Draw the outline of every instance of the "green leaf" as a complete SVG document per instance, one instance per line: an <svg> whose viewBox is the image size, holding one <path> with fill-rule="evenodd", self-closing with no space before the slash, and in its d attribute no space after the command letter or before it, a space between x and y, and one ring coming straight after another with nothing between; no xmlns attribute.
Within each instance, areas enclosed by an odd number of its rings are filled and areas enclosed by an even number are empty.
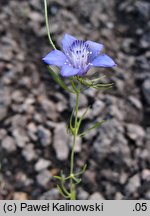
<svg viewBox="0 0 150 216"><path fill-rule="evenodd" d="M73 120L73 116L74 110L73 108L70 118L70 128L73 135L74 133Z"/></svg>
<svg viewBox="0 0 150 216"><path fill-rule="evenodd" d="M97 84L93 86L93 88L100 89L105 89L103 90L108 89L109 89L113 87L114 83L106 84L99 83L101 84Z"/></svg>
<svg viewBox="0 0 150 216"><path fill-rule="evenodd" d="M81 117L80 118L78 124L78 126L79 128L83 119L87 113L90 107L90 105L85 111Z"/></svg>
<svg viewBox="0 0 150 216"><path fill-rule="evenodd" d="M87 167L87 164L85 164L80 172L75 174L75 176L77 176L82 175L85 171Z"/></svg>
<svg viewBox="0 0 150 216"><path fill-rule="evenodd" d="M48 69L55 82L56 82L65 90L70 93L75 93L70 89L68 88L58 74L55 72L54 71L49 65L48 68Z"/></svg>
<svg viewBox="0 0 150 216"><path fill-rule="evenodd" d="M70 197L68 196L66 196L58 184L57 187L57 188L59 192L63 197L68 198Z"/></svg>
<svg viewBox="0 0 150 216"><path fill-rule="evenodd" d="M105 78L106 76L105 75L91 80L93 83L96 83L101 80Z"/></svg>
<svg viewBox="0 0 150 216"><path fill-rule="evenodd" d="M64 194L65 192L68 197L70 194L65 187L64 182L65 181L61 181L61 185L64 192Z"/></svg>
<svg viewBox="0 0 150 216"><path fill-rule="evenodd" d="M52 176L57 179L62 180L62 177L58 176Z"/></svg>
<svg viewBox="0 0 150 216"><path fill-rule="evenodd" d="M78 184L81 182L81 178L74 178L76 177L73 178L77 185Z"/></svg>
<svg viewBox="0 0 150 216"><path fill-rule="evenodd" d="M87 165L86 163L83 167L82 172L84 173L87 167Z"/></svg>
<svg viewBox="0 0 150 216"><path fill-rule="evenodd" d="M72 87L75 92L77 92L77 89L74 82L73 81L72 77L70 77L70 80Z"/></svg>
<svg viewBox="0 0 150 216"><path fill-rule="evenodd" d="M82 137L83 136L93 129L94 129L102 125L105 121L106 120L102 120L102 121L96 123L90 128L84 131L84 132L80 134L78 135Z"/></svg>
<svg viewBox="0 0 150 216"><path fill-rule="evenodd" d="M103 83L99 83L99 81L103 79L105 76L100 77L98 78L92 79L86 78L88 77L84 78L76 76L75 76L74 79L78 80L81 84L89 88L91 87L92 88L96 89L100 89L104 90L112 88L112 86L115 84L111 83L109 85L109 83L107 84Z"/></svg>

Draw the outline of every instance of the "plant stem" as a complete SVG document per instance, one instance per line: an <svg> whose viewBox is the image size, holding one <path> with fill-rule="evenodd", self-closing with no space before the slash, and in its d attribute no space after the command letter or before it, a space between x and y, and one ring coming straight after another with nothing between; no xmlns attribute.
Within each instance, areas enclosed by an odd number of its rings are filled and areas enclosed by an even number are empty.
<svg viewBox="0 0 150 216"><path fill-rule="evenodd" d="M45 16L46 28L49 41L50 45L54 48L52 49L56 49L56 48L51 38L49 27L48 21L48 17L47 6L47 0L44 0L44 6L45 12Z"/></svg>
<svg viewBox="0 0 150 216"><path fill-rule="evenodd" d="M77 138L79 128L78 123L78 105L79 101L80 87L80 83L78 83L78 88L76 92L76 98L75 113L75 122L74 126L73 141L72 149L71 154L70 169L70 176L73 175L74 175L74 151L76 140L76 136ZM73 180L71 177L70 182L70 192L71 196L70 198L71 200L75 200L76 199L75 184L74 185Z"/></svg>

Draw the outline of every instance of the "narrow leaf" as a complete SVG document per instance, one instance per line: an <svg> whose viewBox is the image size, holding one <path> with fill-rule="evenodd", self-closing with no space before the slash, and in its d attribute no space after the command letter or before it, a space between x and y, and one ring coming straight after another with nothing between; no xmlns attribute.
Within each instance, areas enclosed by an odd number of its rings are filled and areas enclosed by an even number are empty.
<svg viewBox="0 0 150 216"><path fill-rule="evenodd" d="M73 178L76 183L79 184L81 182L81 178L74 178L76 177Z"/></svg>
<svg viewBox="0 0 150 216"><path fill-rule="evenodd" d="M75 92L79 92L78 91L74 82L72 78L70 78L70 80L72 87Z"/></svg>
<svg viewBox="0 0 150 216"><path fill-rule="evenodd" d="M67 190L64 185L64 183L65 182L61 181L61 185L64 192L64 194L65 192L67 196L68 195L69 197L70 194Z"/></svg>
<svg viewBox="0 0 150 216"><path fill-rule="evenodd" d="M70 197L68 196L66 196L63 192L59 185L57 185L57 190L58 188L59 192L63 197L68 198Z"/></svg>
<svg viewBox="0 0 150 216"><path fill-rule="evenodd" d="M73 126L73 116L74 110L73 108L70 118L70 128L73 134L74 127Z"/></svg>
<svg viewBox="0 0 150 216"><path fill-rule="evenodd" d="M87 113L90 107L90 105L85 111L81 117L80 118L78 123L79 125L79 128L82 121Z"/></svg>
<svg viewBox="0 0 150 216"><path fill-rule="evenodd" d="M87 164L86 163L83 167L82 172L86 172L85 171L87 167Z"/></svg>
<svg viewBox="0 0 150 216"><path fill-rule="evenodd" d="M74 175L77 176L82 175L85 171L87 167L87 164L85 164L80 172Z"/></svg>
<svg viewBox="0 0 150 216"><path fill-rule="evenodd" d="M62 177L58 176L52 176L57 179L62 180Z"/></svg>
<svg viewBox="0 0 150 216"><path fill-rule="evenodd" d="M79 136L83 136L93 129L94 129L102 125L105 121L106 120L101 120L103 121L98 122L95 124L90 128L84 131L83 133L79 134Z"/></svg>

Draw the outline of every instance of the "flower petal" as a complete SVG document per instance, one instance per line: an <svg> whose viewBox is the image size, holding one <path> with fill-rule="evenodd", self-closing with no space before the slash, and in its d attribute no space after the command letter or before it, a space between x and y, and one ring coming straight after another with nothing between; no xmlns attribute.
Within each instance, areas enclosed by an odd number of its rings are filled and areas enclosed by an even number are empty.
<svg viewBox="0 0 150 216"><path fill-rule="evenodd" d="M91 55L89 61L93 61L93 59L97 57L102 50L104 46L101 44L91 41L86 41L86 44L88 44L91 52Z"/></svg>
<svg viewBox="0 0 150 216"><path fill-rule="evenodd" d="M63 52L67 52L67 50L75 40L78 40L76 38L68 34L65 34L61 42L63 50L65 51Z"/></svg>
<svg viewBox="0 0 150 216"><path fill-rule="evenodd" d="M77 74L78 74L79 71L80 70L67 65L64 65L61 70L61 72L60 72L62 76L66 77L73 76Z"/></svg>
<svg viewBox="0 0 150 216"><path fill-rule="evenodd" d="M105 54L103 54L97 57L97 58L93 60L92 65L95 67L112 67L116 66L116 63L111 59L113 58L111 58Z"/></svg>
<svg viewBox="0 0 150 216"><path fill-rule="evenodd" d="M58 50L53 50L53 51L46 55L42 60L47 64L51 65L55 65L59 67L63 66L65 61L66 61L66 57L64 53Z"/></svg>

